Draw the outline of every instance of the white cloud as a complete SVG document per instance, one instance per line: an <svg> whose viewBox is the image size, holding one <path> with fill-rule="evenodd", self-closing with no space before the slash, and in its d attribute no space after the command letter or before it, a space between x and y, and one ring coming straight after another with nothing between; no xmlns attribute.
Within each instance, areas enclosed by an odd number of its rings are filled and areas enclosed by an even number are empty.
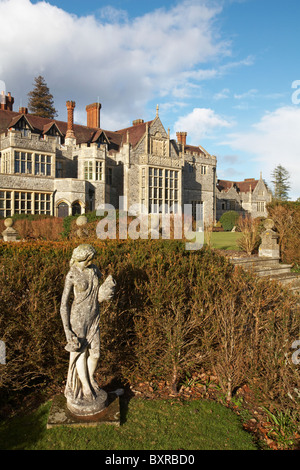
<svg viewBox="0 0 300 470"><path fill-rule="evenodd" d="M241 67L250 66L254 65L254 56L249 56L239 61L230 61L225 64L209 69L197 68L194 70L190 70L186 71L181 75L187 80L194 80L201 81L216 78L220 78L229 73L234 69ZM223 41L223 56L230 56L231 53L230 48L230 42L224 43Z"/></svg>
<svg viewBox="0 0 300 470"><path fill-rule="evenodd" d="M128 19L128 14L126 10L117 9L114 7L108 5L104 7L99 9L96 13L97 13L97 17L101 20L101 22L115 23L120 22L127 22L129 18Z"/></svg>
<svg viewBox="0 0 300 470"><path fill-rule="evenodd" d="M227 88L225 88L219 92L214 94L213 99L218 101L219 100L225 99L229 98L230 94L230 90Z"/></svg>
<svg viewBox="0 0 300 470"><path fill-rule="evenodd" d="M78 17L45 2L32 3L28 0L0 0L0 77L16 99L16 108L20 99L25 103L28 91L32 90L34 77L42 73L53 95L61 120L66 118L65 101L69 99L75 100L78 117L86 105L99 99L102 104L103 128L107 117L107 122L113 122L116 116L116 126L122 123L127 124L128 117L138 115L143 112L146 104L157 90L165 90L179 96L184 94L184 85L188 79L184 74L208 63L211 59L226 55L231 47L216 34L214 21L222 9L201 0L185 0L170 9L160 9L130 20L123 10L114 11L111 7L97 12L97 16Z"/></svg>
<svg viewBox="0 0 300 470"><path fill-rule="evenodd" d="M193 141L196 145L197 141L200 144L203 138L211 136L212 132L219 128L226 128L231 127L232 123L218 114L216 114L214 110L207 108L194 108L192 112L186 115L179 118L175 124L174 128L175 132L180 131L187 132L190 139L189 140Z"/></svg>
<svg viewBox="0 0 300 470"><path fill-rule="evenodd" d="M249 132L233 133L229 135L227 141L223 143L236 150L245 152L256 161L259 162L260 168L263 172L264 178L269 182L272 170L280 163L290 172L292 188L290 195L293 199L300 196L300 167L299 163L300 159L300 107L292 106L285 106L265 114L258 123L254 124Z"/></svg>
<svg viewBox="0 0 300 470"><path fill-rule="evenodd" d="M246 92L239 94L234 94L234 98L239 100L244 99L252 98L256 96L257 96L258 90L254 89L251 89Z"/></svg>

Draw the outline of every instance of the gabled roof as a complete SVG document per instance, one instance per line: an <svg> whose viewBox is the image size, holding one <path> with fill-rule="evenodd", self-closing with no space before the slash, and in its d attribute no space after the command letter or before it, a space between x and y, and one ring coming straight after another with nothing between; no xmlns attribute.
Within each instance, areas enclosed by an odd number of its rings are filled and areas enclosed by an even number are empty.
<svg viewBox="0 0 300 470"><path fill-rule="evenodd" d="M16 112L5 110L0 110L0 133L5 132L11 127L12 127L23 117L26 119L33 132L44 134L48 132L54 124L61 135L65 136L67 132L67 122L61 121L54 119L40 117L32 114L23 114ZM83 125L75 124L73 126L77 144L96 142L102 132L110 144L114 147L120 146L122 142L122 135L111 131L107 131L97 128L90 128Z"/></svg>
<svg viewBox="0 0 300 470"><path fill-rule="evenodd" d="M25 120L31 129L32 130L34 129L31 123L30 124L30 120L27 119L26 115L22 114L15 116L11 121L9 125L9 127L13 127L16 126L17 123L23 119Z"/></svg>
<svg viewBox="0 0 300 470"><path fill-rule="evenodd" d="M217 183L217 188L221 191L228 192L231 188L235 188L238 192L246 193L251 191L252 192L256 187L259 181L260 180L250 179L245 179L245 180L241 182L237 182L225 180L218 180Z"/></svg>
<svg viewBox="0 0 300 470"><path fill-rule="evenodd" d="M63 134L61 130L59 128L56 122L50 122L52 123L45 124L43 127L43 134L47 134L52 127L55 127L60 135L63 136Z"/></svg>
<svg viewBox="0 0 300 470"><path fill-rule="evenodd" d="M130 127L116 131L116 132L122 136L122 143L126 143L127 141L127 133L129 136L129 142L134 148L146 132L146 127L151 125L153 121L147 121L149 122L144 122L137 124L134 125Z"/></svg>
<svg viewBox="0 0 300 470"><path fill-rule="evenodd" d="M12 111L2 110L0 110L0 133L5 132L9 127L9 125L13 118L21 114Z"/></svg>

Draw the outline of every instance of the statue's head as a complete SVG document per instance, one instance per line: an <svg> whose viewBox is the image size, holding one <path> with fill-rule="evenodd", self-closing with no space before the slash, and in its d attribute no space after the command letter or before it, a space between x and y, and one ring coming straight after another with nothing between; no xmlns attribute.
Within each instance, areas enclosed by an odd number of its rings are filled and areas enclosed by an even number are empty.
<svg viewBox="0 0 300 470"><path fill-rule="evenodd" d="M73 250L72 256L70 262L70 266L72 266L75 264L82 264L83 266L87 266L91 261L94 257L96 253L96 251L94 247L88 244L81 244Z"/></svg>

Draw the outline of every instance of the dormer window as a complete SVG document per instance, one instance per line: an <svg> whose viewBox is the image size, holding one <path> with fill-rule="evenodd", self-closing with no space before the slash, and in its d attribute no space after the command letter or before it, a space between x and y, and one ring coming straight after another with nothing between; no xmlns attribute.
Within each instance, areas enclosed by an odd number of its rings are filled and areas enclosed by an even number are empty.
<svg viewBox="0 0 300 470"><path fill-rule="evenodd" d="M31 129L27 121L23 116L22 118L18 120L15 124L13 128L17 131L20 132L23 137L28 137L30 134Z"/></svg>
<svg viewBox="0 0 300 470"><path fill-rule="evenodd" d="M100 131L97 131L91 141L91 143L96 143L97 147L97 148L101 148L101 146L105 145L109 145L109 141L107 137L104 132L99 130Z"/></svg>
<svg viewBox="0 0 300 470"><path fill-rule="evenodd" d="M45 140L45 136L49 136L57 138L56 139L57 145L61 145L63 141L63 135L58 128L55 122L51 124L46 126L44 126L43 137Z"/></svg>

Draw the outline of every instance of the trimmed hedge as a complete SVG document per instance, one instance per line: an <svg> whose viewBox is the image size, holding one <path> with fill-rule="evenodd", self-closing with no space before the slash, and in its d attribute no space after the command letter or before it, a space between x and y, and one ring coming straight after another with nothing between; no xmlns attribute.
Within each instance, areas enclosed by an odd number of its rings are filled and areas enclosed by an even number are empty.
<svg viewBox="0 0 300 470"><path fill-rule="evenodd" d="M233 227L237 225L238 220L239 216L237 212L235 211L228 211L221 216L220 221L221 224L225 232L226 231L230 231L234 228Z"/></svg>
<svg viewBox="0 0 300 470"><path fill-rule="evenodd" d="M118 283L114 300L102 307L101 324L101 350L100 369L119 378L125 383L142 379L150 381L161 377L169 381L174 391L182 377L200 368L216 373L223 391L229 400L235 388L246 382L257 389L263 400L272 401L273 406L299 408L295 391L298 386L298 370L291 360L291 345L298 337L300 325L299 313L295 310L296 300L274 282L258 279L234 267L222 256L206 249L194 252L185 250L185 244L177 241L143 240L129 241L93 241L97 253L96 262L105 278L110 272ZM59 385L65 381L69 358L64 348L66 342L59 311L61 295L73 248L79 243L69 242L22 242L14 244L0 243L0 290L1 300L0 323L1 340L7 344L7 364L0 366L0 392L7 397L14 391L19 394L35 388L43 389L47 384Z"/></svg>

